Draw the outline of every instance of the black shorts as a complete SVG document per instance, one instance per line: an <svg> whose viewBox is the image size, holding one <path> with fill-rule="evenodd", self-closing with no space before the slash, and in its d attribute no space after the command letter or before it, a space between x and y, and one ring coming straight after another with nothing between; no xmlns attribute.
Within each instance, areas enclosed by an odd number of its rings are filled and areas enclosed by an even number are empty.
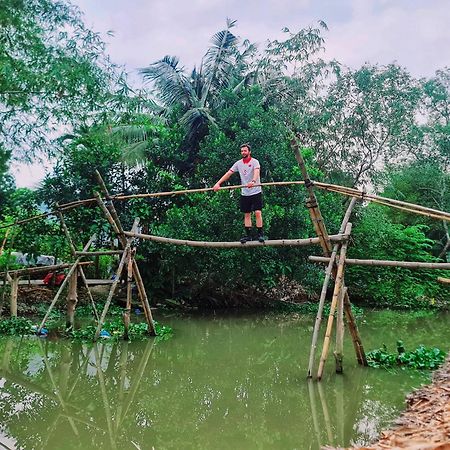
<svg viewBox="0 0 450 450"><path fill-rule="evenodd" d="M241 212L245 213L249 213L255 211L261 210L263 206L262 195L261 191L260 193L254 194L255 195L245 196L241 195L240 200L240 208Z"/></svg>

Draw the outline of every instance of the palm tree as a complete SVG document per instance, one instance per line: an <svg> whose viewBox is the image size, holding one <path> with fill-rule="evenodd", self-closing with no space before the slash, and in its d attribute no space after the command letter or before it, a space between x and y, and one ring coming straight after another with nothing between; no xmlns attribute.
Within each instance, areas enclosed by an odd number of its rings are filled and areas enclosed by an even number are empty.
<svg viewBox="0 0 450 450"><path fill-rule="evenodd" d="M192 166L198 151L199 142L207 134L208 126L215 124L214 114L220 103L220 93L225 88L231 87L232 83L239 84L242 79L242 74L237 72L245 67L244 63L245 53L240 54L237 48L238 38L230 31L237 23L227 18L227 25L225 29L212 36L211 45L202 60L199 69L195 68L188 77L176 56L166 56L140 71L145 81L153 83L157 98L166 109L166 111L171 111L175 106L183 108L180 122L186 130L185 146L189 153L188 165Z"/></svg>

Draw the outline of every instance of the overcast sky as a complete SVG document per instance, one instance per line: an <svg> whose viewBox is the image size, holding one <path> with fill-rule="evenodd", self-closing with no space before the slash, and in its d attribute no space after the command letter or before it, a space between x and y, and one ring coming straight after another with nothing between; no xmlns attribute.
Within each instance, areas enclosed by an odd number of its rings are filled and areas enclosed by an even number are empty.
<svg viewBox="0 0 450 450"><path fill-rule="evenodd" d="M84 13L84 20L87 26L103 34L113 61L124 66L134 80L138 79L137 70L150 64L166 55L178 56L185 67L189 70L198 65L208 46L211 35L224 28L226 17L238 21L233 33L240 37L263 45L267 39L282 38L281 28L287 27L294 32L309 26L317 26L317 20L324 20L330 30L324 33L326 50L323 57L327 59L335 59L352 68L357 68L366 62L384 64L395 61L417 77L431 77L436 70L450 65L450 0L238 0L73 0ZM36 166L30 168L16 166L15 174L18 187L31 186L44 176L44 170ZM114 31L113 37L106 36L106 31Z"/></svg>

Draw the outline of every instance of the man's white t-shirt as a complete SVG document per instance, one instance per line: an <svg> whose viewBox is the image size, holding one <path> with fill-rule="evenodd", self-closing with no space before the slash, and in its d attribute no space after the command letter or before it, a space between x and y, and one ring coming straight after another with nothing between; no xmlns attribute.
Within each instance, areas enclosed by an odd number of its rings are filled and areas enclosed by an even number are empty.
<svg viewBox="0 0 450 450"><path fill-rule="evenodd" d="M246 185L255 179L255 184L260 184L260 177L254 179L254 169L260 168L260 164L258 160L252 157L248 163L244 163L243 159L236 161L230 169L230 171L235 172L239 172L240 177L242 185ZM241 194L244 196L248 196L256 194L262 192L261 186L255 186L257 187L248 188L246 187L241 189Z"/></svg>

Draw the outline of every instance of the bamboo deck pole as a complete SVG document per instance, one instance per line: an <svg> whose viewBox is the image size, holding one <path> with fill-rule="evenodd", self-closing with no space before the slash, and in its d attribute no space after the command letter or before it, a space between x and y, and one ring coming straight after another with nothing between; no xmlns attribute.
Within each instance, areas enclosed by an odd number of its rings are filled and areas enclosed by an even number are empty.
<svg viewBox="0 0 450 450"><path fill-rule="evenodd" d="M348 288L344 286L341 290L338 300L337 310L336 337L336 343L335 350L334 354L336 363L336 373L343 373L343 354L344 332L344 298Z"/></svg>
<svg viewBox="0 0 450 450"><path fill-rule="evenodd" d="M350 259L346 259L346 264L351 265L369 266L390 267L399 267L411 269L427 269L450 270L450 263L437 263L417 262L405 261L383 260ZM307 258L312 262L329 264L330 258L326 257L316 256L312 255Z"/></svg>
<svg viewBox="0 0 450 450"><path fill-rule="evenodd" d="M11 317L17 317L17 313L18 309L17 307L18 293L19 281L20 277L17 275L13 275L12 279L10 282L10 290L11 288L10 297L10 313Z"/></svg>
<svg viewBox="0 0 450 450"><path fill-rule="evenodd" d="M77 256L85 256L83 255L77 255L76 249L67 226L63 215L58 208L57 212L63 231L69 244L70 249L73 257L77 258ZM91 292L82 266L78 266L78 272L82 279L84 285L87 291L90 302L93 309L94 315L97 322L99 318L94 299ZM74 321L74 317L72 317L72 328ZM72 314L75 314L75 309L74 309ZM58 204L55 205L59 208ZM73 307L75 308L76 302Z"/></svg>
<svg viewBox="0 0 450 450"><path fill-rule="evenodd" d="M321 323L322 321L322 315L328 287L330 279L331 279L332 271L334 267L339 246L336 243L333 248L327 268L325 272L325 277L322 288L321 294L319 300L319 304L314 327L311 345L308 369L308 378L312 377L315 354L317 346L317 341ZM344 233L346 226L349 221L351 214L356 203L356 199L353 197L347 209L340 227L339 233Z"/></svg>
<svg viewBox="0 0 450 450"><path fill-rule="evenodd" d="M98 340L102 328L114 294L117 287L120 282L120 278L127 259L129 250L131 245L131 239L129 239L126 244L118 267L115 274L115 279L110 289L105 305L98 323L96 331L94 337L94 341ZM136 230L140 219L136 218L133 224L132 230Z"/></svg>
<svg viewBox="0 0 450 450"><path fill-rule="evenodd" d="M130 237L162 243L174 245L183 245L195 247L212 248L260 248L264 246L274 246L278 247L285 246L301 246L318 245L322 242L321 237L314 238L298 239L268 240L263 243L256 241L251 241L244 244L237 242L229 242L199 241L179 239L169 238L139 233L133 233L125 231L123 235ZM341 242L349 237L344 234L339 234L328 236L329 242Z"/></svg>
<svg viewBox="0 0 450 450"><path fill-rule="evenodd" d="M449 284L450 286L450 278L447 278L439 277L438 276L437 281L443 284Z"/></svg>
<svg viewBox="0 0 450 450"><path fill-rule="evenodd" d="M147 294L142 279L138 265L135 259L133 257L133 275L138 288L138 293L145 315L148 326L149 335L156 336L157 334ZM124 231L114 205L112 198L109 193L103 179L98 171L96 171L96 175L101 188L103 191L108 201L109 210L118 230L118 237L123 246L127 240L124 234Z"/></svg>
<svg viewBox="0 0 450 450"><path fill-rule="evenodd" d="M8 236L10 232L11 228L8 228L5 233L5 234L4 238L0 247L0 257L3 253L3 251L7 241Z"/></svg>
<svg viewBox="0 0 450 450"><path fill-rule="evenodd" d="M68 281L73 272L77 269L81 257L78 257L72 265L68 273L65 278L61 284L46 313L38 329L37 334L41 334L40 333L45 324L47 319L51 312ZM92 244L95 239L95 235L92 235L88 242L84 247L84 251L87 251Z"/></svg>
<svg viewBox="0 0 450 450"><path fill-rule="evenodd" d="M322 377L325 362L327 358L328 354L331 333L332 331L335 310L341 291L344 287L344 281L345 259L347 248L347 244L345 241L341 247L340 256L335 279L335 283L332 301L331 303L327 326L325 335L322 353L319 364L317 377L320 381ZM352 225L349 221L346 228L346 233L350 234Z"/></svg>

